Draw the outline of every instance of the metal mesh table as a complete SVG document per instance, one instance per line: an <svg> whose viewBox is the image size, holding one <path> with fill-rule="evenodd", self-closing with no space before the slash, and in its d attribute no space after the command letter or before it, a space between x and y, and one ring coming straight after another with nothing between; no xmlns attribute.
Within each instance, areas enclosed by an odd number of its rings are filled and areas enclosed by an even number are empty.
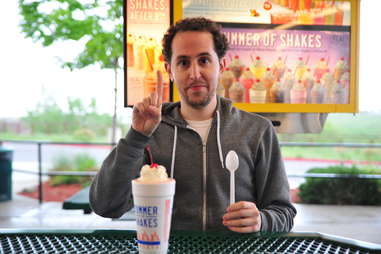
<svg viewBox="0 0 381 254"><path fill-rule="evenodd" d="M351 240L315 233L262 234L247 234L225 233L181 232L171 232L169 253L224 253L228 254L241 253L344 253L381 253L381 246L373 244ZM41 230L37 231L25 230L0 230L0 253L99 253L138 253L135 231L117 230L98 230L94 231L90 230Z"/></svg>

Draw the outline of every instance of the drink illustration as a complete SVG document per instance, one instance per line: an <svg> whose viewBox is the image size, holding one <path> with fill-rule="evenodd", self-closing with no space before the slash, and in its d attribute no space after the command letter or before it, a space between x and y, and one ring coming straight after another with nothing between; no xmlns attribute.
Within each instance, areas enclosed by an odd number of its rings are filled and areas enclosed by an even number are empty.
<svg viewBox="0 0 381 254"><path fill-rule="evenodd" d="M345 72L349 71L349 69L347 63L345 61L344 57L341 57L339 61L336 64L334 70L334 79L336 80L340 80L342 76Z"/></svg>
<svg viewBox="0 0 381 254"><path fill-rule="evenodd" d="M245 90L241 83L237 80L236 80L230 88L229 91L230 98L232 101L233 102L244 102L244 96Z"/></svg>
<svg viewBox="0 0 381 254"><path fill-rule="evenodd" d="M282 84L279 79L273 84L273 85L270 90L270 102L273 103L284 103L284 90Z"/></svg>
<svg viewBox="0 0 381 254"><path fill-rule="evenodd" d="M324 59L326 58L321 58L319 62L316 64L314 72L314 76L316 80L320 80L327 71L329 71L328 65L326 60Z"/></svg>
<svg viewBox="0 0 381 254"><path fill-rule="evenodd" d="M272 67L272 73L274 77L275 80L282 79L286 69L286 60L287 56L283 61L281 57L278 57L278 58L274 63Z"/></svg>
<svg viewBox="0 0 381 254"><path fill-rule="evenodd" d="M132 34L128 34L127 39L127 63L128 67L134 67L134 38Z"/></svg>
<svg viewBox="0 0 381 254"><path fill-rule="evenodd" d="M243 71L244 67L243 63L240 60L238 55L236 55L229 66L231 71L236 79L239 79Z"/></svg>
<svg viewBox="0 0 381 254"><path fill-rule="evenodd" d="M326 89L324 87L320 82L321 81L316 81L311 91L311 103L316 104L323 104L324 102L324 97L326 93Z"/></svg>
<svg viewBox="0 0 381 254"><path fill-rule="evenodd" d="M223 87L225 92L224 93L224 97L226 98L230 98L229 95L229 90L233 83L235 79L235 77L233 73L230 69L229 67L225 69L221 75L220 79L220 83L221 83Z"/></svg>
<svg viewBox="0 0 381 254"><path fill-rule="evenodd" d="M295 79L291 69L288 69L285 75L283 80L284 98L284 103L290 103L290 91L294 85L295 81Z"/></svg>
<svg viewBox="0 0 381 254"><path fill-rule="evenodd" d="M261 57L257 56L254 61L251 69L256 79L262 79L266 70L266 68L262 60L261 61Z"/></svg>
<svg viewBox="0 0 381 254"><path fill-rule="evenodd" d="M305 104L307 101L307 90L304 86L301 80L298 80L298 82L296 82L290 91L290 102L293 104Z"/></svg>
<svg viewBox="0 0 381 254"><path fill-rule="evenodd" d="M263 83L265 87L266 91L266 102L270 102L271 101L270 97L270 93L271 87L272 87L274 82L274 78L272 72L270 68L267 68L265 74L264 73Z"/></svg>
<svg viewBox="0 0 381 254"><path fill-rule="evenodd" d="M333 85L331 94L332 98L331 97L331 102L335 104L343 104L347 103L347 97L346 90L342 84L341 85L340 81L335 81Z"/></svg>
<svg viewBox="0 0 381 254"><path fill-rule="evenodd" d="M265 103L266 101L266 91L265 87L261 81L260 79L257 79L250 90L250 102L255 103Z"/></svg>
<svg viewBox="0 0 381 254"><path fill-rule="evenodd" d="M302 80L302 82L304 86L307 90L307 103L311 103L311 93L314 83L314 81L312 73L310 68L308 68L304 74Z"/></svg>
<svg viewBox="0 0 381 254"><path fill-rule="evenodd" d="M304 74L306 70L307 69L306 64L301 56L300 58L299 56L295 69L295 77L297 80L301 80L302 79Z"/></svg>
<svg viewBox="0 0 381 254"><path fill-rule="evenodd" d="M252 72L251 72L249 68L246 68L242 75L240 79L240 81L244 88L245 89L244 102L250 102L250 95L249 93L250 89L254 83L254 76Z"/></svg>

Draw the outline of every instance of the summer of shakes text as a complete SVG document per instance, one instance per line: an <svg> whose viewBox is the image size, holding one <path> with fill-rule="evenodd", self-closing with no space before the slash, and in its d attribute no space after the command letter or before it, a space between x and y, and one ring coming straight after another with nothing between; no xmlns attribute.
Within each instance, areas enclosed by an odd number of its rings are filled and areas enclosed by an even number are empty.
<svg viewBox="0 0 381 254"><path fill-rule="evenodd" d="M158 207L156 206L135 206L135 211L137 218L137 222L138 226L150 228L154 228L158 226L157 218L158 214Z"/></svg>

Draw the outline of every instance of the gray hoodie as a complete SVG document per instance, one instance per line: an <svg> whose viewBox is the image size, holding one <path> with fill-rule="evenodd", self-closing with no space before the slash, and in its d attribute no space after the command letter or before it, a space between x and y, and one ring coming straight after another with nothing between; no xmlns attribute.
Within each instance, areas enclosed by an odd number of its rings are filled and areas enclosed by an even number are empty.
<svg viewBox="0 0 381 254"><path fill-rule="evenodd" d="M229 204L229 185L230 174L225 167L224 159L230 150L235 150L239 157L239 169L235 172L236 192L236 202L243 201L255 202L260 212L262 222L261 231L290 231L293 226L293 219L296 214L296 210L290 201L289 186L283 163L277 138L273 127L270 121L258 115L239 110L232 106L230 101L219 97L217 109L214 115L208 138L205 147L197 132L190 128L179 112L180 103L167 103L162 106L162 120L158 127L150 137L143 135L131 128L126 137L121 140L104 161L102 167L92 182L90 194L90 204L94 212L101 216L113 218L118 218L133 207L131 188L131 180L137 178L142 165L148 164L148 157L143 150L149 144L155 162L166 167L169 175L176 179L176 189L173 208L172 229L177 230L228 230L222 223L222 218ZM202 154L205 148L206 157Z"/></svg>

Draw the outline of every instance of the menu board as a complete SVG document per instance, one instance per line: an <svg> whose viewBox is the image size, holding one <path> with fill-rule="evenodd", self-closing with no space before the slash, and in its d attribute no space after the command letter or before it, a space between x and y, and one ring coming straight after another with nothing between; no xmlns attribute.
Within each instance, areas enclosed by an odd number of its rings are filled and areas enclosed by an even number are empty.
<svg viewBox="0 0 381 254"><path fill-rule="evenodd" d="M162 52L161 40L170 23L170 0L124 0L125 20L125 33L124 31L125 40L125 106L132 106L146 97L153 91L155 91L157 85L156 76L156 70L162 71L164 84L163 97L163 101L166 102L170 100L169 78L165 70Z"/></svg>
<svg viewBox="0 0 381 254"><path fill-rule="evenodd" d="M224 59L224 68L217 91L219 95L229 98L234 102L237 107L248 111L263 112L357 112L357 67L359 2L354 0L188 0L182 2L181 12L183 17L194 17L203 16L211 19L221 24L223 32L228 39L230 47Z"/></svg>
<svg viewBox="0 0 381 254"><path fill-rule="evenodd" d="M259 103L322 104L348 104L350 87L349 67L350 57L350 33L348 27L318 26L311 27L297 26L287 29L274 29L274 25L257 25L226 23L222 23L223 31L229 42L230 48L224 60L225 67L221 77L220 85L218 90L221 96L229 97L233 102Z"/></svg>

